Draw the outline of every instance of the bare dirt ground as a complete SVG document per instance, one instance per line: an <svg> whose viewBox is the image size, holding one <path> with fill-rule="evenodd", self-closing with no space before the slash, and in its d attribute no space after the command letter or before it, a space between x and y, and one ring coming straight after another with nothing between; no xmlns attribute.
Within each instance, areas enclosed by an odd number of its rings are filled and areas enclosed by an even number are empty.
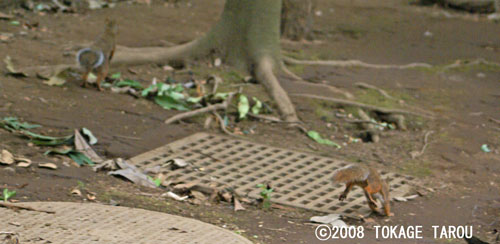
<svg viewBox="0 0 500 244"><path fill-rule="evenodd" d="M456 13L458 17L445 18L437 8L408 5L407 1L385 0L329 1L321 0L316 18L315 31L319 43L283 43L284 51L292 56L308 59L356 59L379 64L404 64L412 62L425 62L437 65L436 69L380 70L374 69L295 66L290 69L311 82L325 82L353 93L358 101L395 108L400 103L385 99L377 94L354 86L354 82L365 82L384 89L406 104L433 112L437 119L430 120L408 117L409 130L384 133L379 143L349 143L340 150L316 144L297 130L281 125L248 120L235 124L242 129L254 128L255 133L246 135L248 140L306 151L415 176L436 192L406 203L393 202L395 216L389 219L374 217L377 223L387 225L423 225L425 241L429 243L466 243L462 240L432 239L431 225L472 225L476 236L487 240L494 229L500 230L500 125L490 118L500 120L500 69L485 64L448 70L438 68L458 61L482 58L492 62L500 62L500 25L483 17ZM203 119L190 120L179 124L166 125L162 122L177 112L164 110L153 102L124 95L81 88L77 82L71 82L61 87L50 87L33 77L19 79L2 75L0 79L0 117L13 116L44 126L40 132L52 135L70 134L74 128L88 127L99 139L96 150L103 156L128 158L199 131L203 131ZM252 206L236 214L228 203L213 203L206 207L181 203L159 197L161 191L145 189L101 173L95 173L87 167L63 166L65 159L43 156L45 149L28 145L27 140L0 129L0 148L31 158L36 162L54 161L60 168L54 171L33 167L28 169L0 170L0 187L18 191L16 199L20 201L85 201L69 192L82 180L88 190L97 193L97 201L107 203L112 200L122 205L161 211L191 217L239 232L256 243L319 243L314 236L314 226L307 224L309 217L319 214L298 209L264 211ZM91 41L101 30L105 17L115 17L120 23L119 45L138 47L166 45L165 41L180 44L203 34L217 19L222 9L223 0L212 1L195 1L175 7L166 7L158 3L152 7L122 3L111 9L96 10L83 14L37 14L19 10L21 22L38 23L38 29L26 30L0 19L0 32L16 34L8 43L0 42L0 57L11 56L18 67L73 62L74 57L62 55L71 46ZM344 135L355 136L358 130L334 114L342 110L334 104L296 97L292 97L300 118L311 128L338 142L348 142ZM153 77L163 80L171 74L155 64L133 67L134 74L126 67L112 69L112 73L120 71L123 76L149 84ZM242 82L231 77L227 68L207 68L192 66L197 77L204 78L211 73L219 73L229 85ZM329 96L323 91L295 85L282 76L282 85L291 93L303 92ZM270 100L260 85L245 85L244 91L266 101ZM422 149L424 133L434 131L429 138L430 144L422 156L412 160L409 152ZM345 240L344 243L374 243L369 237L361 240ZM480 150L482 144L488 144L493 152L487 153ZM386 243L402 243L402 240L377 240ZM213 127L207 131L220 133L218 128ZM181 82L189 77L176 76ZM373 238L373 230L366 234Z"/></svg>

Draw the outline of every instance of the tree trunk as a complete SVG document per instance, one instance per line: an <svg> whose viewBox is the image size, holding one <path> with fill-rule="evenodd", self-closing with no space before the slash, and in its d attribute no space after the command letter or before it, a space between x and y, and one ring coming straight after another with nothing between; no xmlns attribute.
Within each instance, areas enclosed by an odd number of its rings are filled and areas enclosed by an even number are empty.
<svg viewBox="0 0 500 244"><path fill-rule="evenodd" d="M316 0L283 0L283 4L281 18L281 33L282 37L292 40L297 41L308 39L310 40L313 39L312 26L313 28L313 18L316 5Z"/></svg>
<svg viewBox="0 0 500 244"><path fill-rule="evenodd" d="M209 56L220 57L226 63L247 71L256 77L266 88L276 103L284 120L291 122L299 121L294 106L286 93L280 85L273 72L281 64L280 29L281 0L227 0L220 19L204 37L182 45L170 48L135 48L119 49L113 61L114 65L125 64L137 64L155 62L183 63L195 59Z"/></svg>

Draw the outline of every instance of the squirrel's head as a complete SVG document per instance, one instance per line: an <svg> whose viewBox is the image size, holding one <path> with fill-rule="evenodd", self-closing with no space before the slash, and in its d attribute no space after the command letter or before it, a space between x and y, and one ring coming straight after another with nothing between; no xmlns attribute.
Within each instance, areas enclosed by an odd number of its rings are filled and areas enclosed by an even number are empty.
<svg viewBox="0 0 500 244"><path fill-rule="evenodd" d="M105 22L106 28L107 31L116 35L118 33L118 29L117 22L115 19L106 18Z"/></svg>

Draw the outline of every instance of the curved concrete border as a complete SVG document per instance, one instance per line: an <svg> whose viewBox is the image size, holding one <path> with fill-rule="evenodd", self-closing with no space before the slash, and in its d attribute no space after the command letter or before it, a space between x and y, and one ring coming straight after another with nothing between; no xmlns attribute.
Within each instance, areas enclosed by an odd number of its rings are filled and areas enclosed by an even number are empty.
<svg viewBox="0 0 500 244"><path fill-rule="evenodd" d="M110 206L92 203L48 202L32 202L28 203L18 203L24 206L28 206L36 209L57 211L53 214L23 210L16 212L10 209L0 208L0 232L14 232L18 234L20 243L35 243L94 244L98 243L115 244L129 244L174 243L214 243L251 244L252 242L239 235L219 227L196 220L168 214L140 209Z"/></svg>

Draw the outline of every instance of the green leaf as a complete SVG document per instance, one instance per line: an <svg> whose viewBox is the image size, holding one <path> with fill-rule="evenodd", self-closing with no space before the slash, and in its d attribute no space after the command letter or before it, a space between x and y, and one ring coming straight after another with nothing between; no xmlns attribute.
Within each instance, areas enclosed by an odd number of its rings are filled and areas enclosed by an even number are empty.
<svg viewBox="0 0 500 244"><path fill-rule="evenodd" d="M92 145L96 144L98 141L98 140L93 134L90 130L84 127L82 129L82 133L88 137L89 139L89 144Z"/></svg>
<svg viewBox="0 0 500 244"><path fill-rule="evenodd" d="M78 164L81 165L87 164L93 166L94 164L94 162L92 160L82 153L75 151L73 151L69 153L69 157Z"/></svg>
<svg viewBox="0 0 500 244"><path fill-rule="evenodd" d="M239 97L238 106L239 118L241 119L245 118L247 113L249 112L250 108L248 99L245 95L241 94Z"/></svg>
<svg viewBox="0 0 500 244"><path fill-rule="evenodd" d="M158 96L162 96L172 89L172 86L164 83L158 83L157 86L157 94Z"/></svg>
<svg viewBox="0 0 500 244"><path fill-rule="evenodd" d="M253 114L259 114L260 111L262 107L262 102L255 97L253 97L254 102L255 100L255 105L253 106L251 110Z"/></svg>
<svg viewBox="0 0 500 244"><path fill-rule="evenodd" d="M31 132L27 130L21 130L21 133L26 136L29 137L34 144L38 145L53 146L67 144L71 144L73 140L73 135L71 135L63 137L56 137L46 136Z"/></svg>
<svg viewBox="0 0 500 244"><path fill-rule="evenodd" d="M144 97L149 95L148 94L157 88L157 86L158 85L154 84L152 85L151 85L142 91L141 95Z"/></svg>
<svg viewBox="0 0 500 244"><path fill-rule="evenodd" d="M56 154L65 155L69 157L79 165L83 165L86 164L90 165L94 165L94 163L92 160L82 153L79 152L72 149L67 149L59 150L61 149L56 149L54 150L49 150L44 153L45 155L52 154Z"/></svg>
<svg viewBox="0 0 500 244"><path fill-rule="evenodd" d="M215 95L214 93L214 98L218 99L217 98L224 100L226 100L228 98L229 94L230 93L216 93Z"/></svg>
<svg viewBox="0 0 500 244"><path fill-rule="evenodd" d="M3 191L3 195L2 200L6 202L7 202L9 198L14 197L16 195L16 191L9 191L6 187Z"/></svg>
<svg viewBox="0 0 500 244"><path fill-rule="evenodd" d="M175 100L180 102L181 101L185 99L185 98L184 94L171 90L169 91L167 91L165 95L170 97Z"/></svg>
<svg viewBox="0 0 500 244"><path fill-rule="evenodd" d="M338 144L328 139L325 139L321 137L321 136L318 132L314 131L310 130L312 131L308 131L307 134L308 136L317 142L321 144L329 145L330 146L334 146L338 148L340 148L342 147Z"/></svg>
<svg viewBox="0 0 500 244"><path fill-rule="evenodd" d="M70 152L74 150L72 149L50 149L52 150L48 150L44 152L44 155L55 154L66 155L70 153Z"/></svg>
<svg viewBox="0 0 500 244"><path fill-rule="evenodd" d="M189 97L185 100L188 102L195 104L199 103L203 98L203 96L199 96L201 97Z"/></svg>
<svg viewBox="0 0 500 244"><path fill-rule="evenodd" d="M163 181L159 178L154 179L153 181L157 187L160 187L162 182Z"/></svg>
<svg viewBox="0 0 500 244"><path fill-rule="evenodd" d="M483 144L481 147L481 149L482 151L487 153L491 152L491 148L490 150L487 144Z"/></svg>
<svg viewBox="0 0 500 244"><path fill-rule="evenodd" d="M156 96L154 99L156 103L163 107L163 108L168 110L173 109L175 109L181 111L185 111L189 110L189 109L186 104L183 103L173 99L172 97L166 96Z"/></svg>
<svg viewBox="0 0 500 244"><path fill-rule="evenodd" d="M143 88L142 84L137 81L128 79L120 81L114 86L118 87L122 87L129 86L135 89L143 89Z"/></svg>
<svg viewBox="0 0 500 244"><path fill-rule="evenodd" d="M19 26L20 24L20 22L16 20L12 21L9 23L12 25Z"/></svg>
<svg viewBox="0 0 500 244"><path fill-rule="evenodd" d="M30 124L26 122L22 123L20 123L16 117L5 117L0 121L0 125L6 129L11 131L14 130L27 129L38 128L42 126L40 125L34 124Z"/></svg>
<svg viewBox="0 0 500 244"><path fill-rule="evenodd" d="M113 79L117 80L121 78L121 72L118 72L111 75L112 80Z"/></svg>

